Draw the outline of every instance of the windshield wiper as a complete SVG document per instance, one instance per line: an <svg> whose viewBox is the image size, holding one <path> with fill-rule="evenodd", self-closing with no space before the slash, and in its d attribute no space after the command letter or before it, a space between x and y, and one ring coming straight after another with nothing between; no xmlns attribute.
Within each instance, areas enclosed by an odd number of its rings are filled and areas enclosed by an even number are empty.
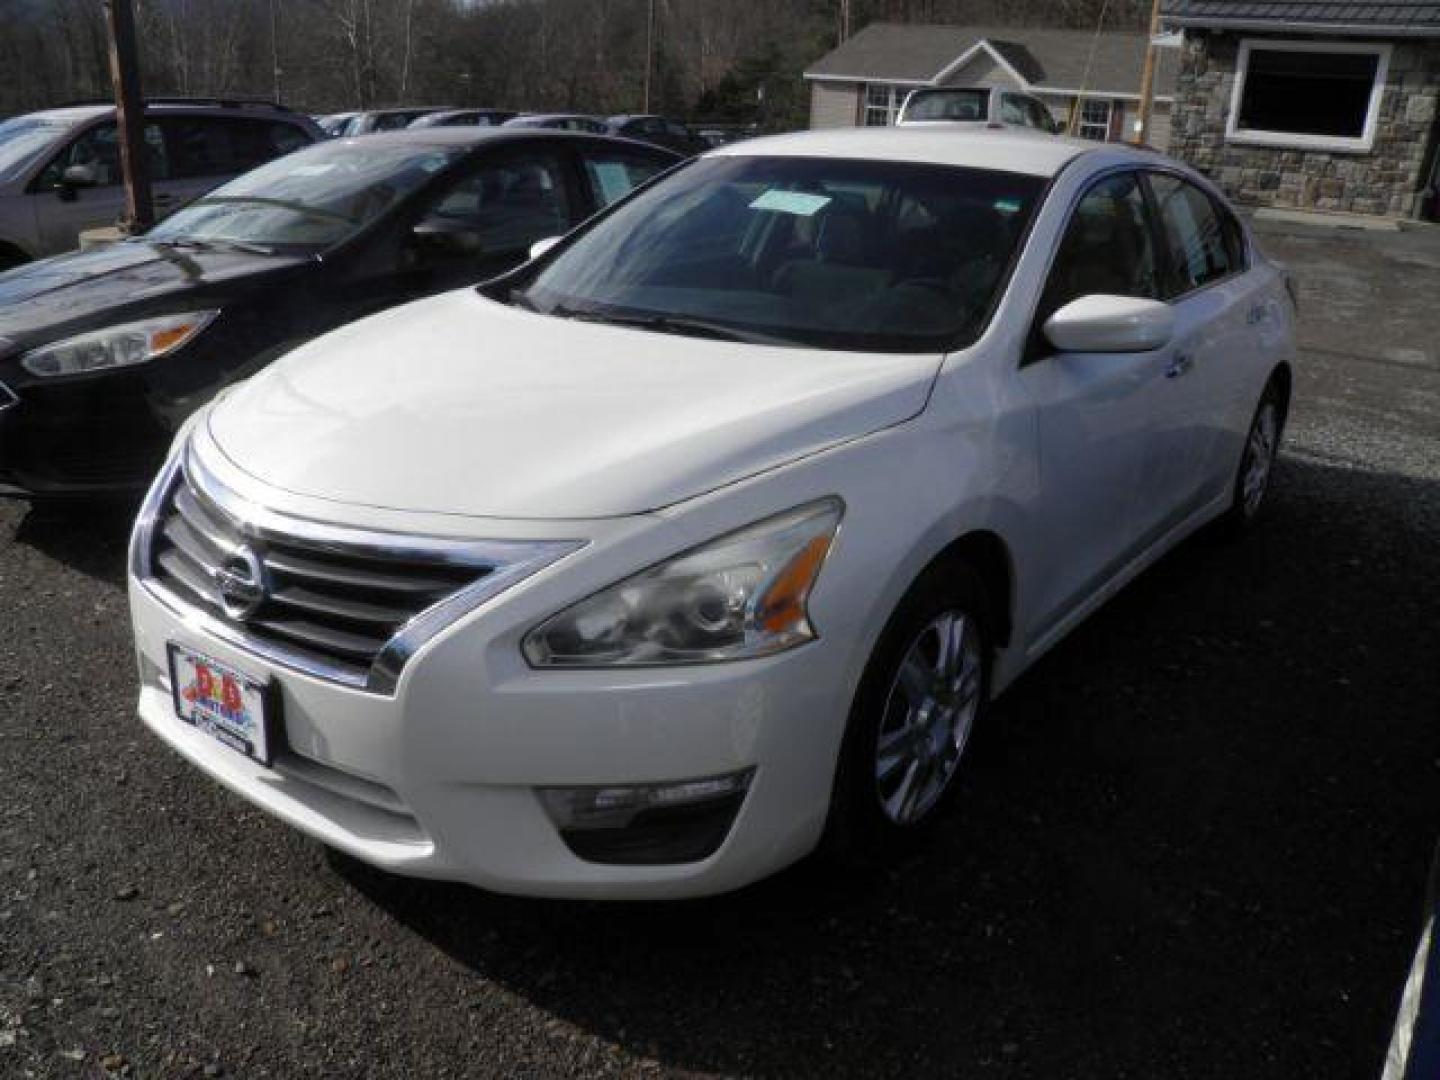
<svg viewBox="0 0 1440 1080"><path fill-rule="evenodd" d="M169 239L148 240L149 243L178 248L187 248L197 250L235 250L247 253L263 255L273 255L277 253L274 248L246 241L226 238L204 239L184 237Z"/></svg>
<svg viewBox="0 0 1440 1080"><path fill-rule="evenodd" d="M725 324L681 316L661 315L627 315L580 310L558 305L546 313L559 317L591 322L611 324L665 333L755 344L791 344L782 338L744 330Z"/></svg>

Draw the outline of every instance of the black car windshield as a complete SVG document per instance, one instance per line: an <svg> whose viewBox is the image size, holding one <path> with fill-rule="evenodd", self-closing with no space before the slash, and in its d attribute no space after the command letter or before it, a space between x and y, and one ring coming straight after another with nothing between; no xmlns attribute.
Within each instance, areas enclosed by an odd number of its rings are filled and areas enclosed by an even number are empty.
<svg viewBox="0 0 1440 1080"><path fill-rule="evenodd" d="M914 91L906 101L903 113L903 120L930 121L984 121L988 119L987 115L990 92L985 89L939 89Z"/></svg>
<svg viewBox="0 0 1440 1080"><path fill-rule="evenodd" d="M161 222L145 236L145 240L231 243L286 250L327 248L350 237L460 156L464 148L385 144L331 142L318 145L278 159L230 181Z"/></svg>
<svg viewBox="0 0 1440 1080"><path fill-rule="evenodd" d="M38 117L21 116L0 123L0 182L16 180L33 161L54 147L61 134L73 126L70 122Z"/></svg>
<svg viewBox="0 0 1440 1080"><path fill-rule="evenodd" d="M631 199L568 246L512 297L518 303L553 315L608 320L670 332L864 351L920 352L960 346L977 337L1044 186L1039 178L1000 171L887 161L735 156L703 159Z"/></svg>

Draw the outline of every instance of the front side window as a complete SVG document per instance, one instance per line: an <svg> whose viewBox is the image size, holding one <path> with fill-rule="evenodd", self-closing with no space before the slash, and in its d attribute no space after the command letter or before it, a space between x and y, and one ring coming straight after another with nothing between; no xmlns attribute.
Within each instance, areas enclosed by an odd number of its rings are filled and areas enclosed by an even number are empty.
<svg viewBox="0 0 1440 1080"><path fill-rule="evenodd" d="M1226 134L1233 141L1343 149L1366 149L1371 141L1389 56L1389 46L1292 47L1288 42L1245 41L1240 48L1235 94Z"/></svg>
<svg viewBox="0 0 1440 1080"><path fill-rule="evenodd" d="M90 177L90 186L106 186L117 185L123 182L117 124L108 120L91 128L69 145L48 164L37 180L36 190L52 189L61 183L66 170L73 166L84 166ZM144 138L149 178L152 182L167 180L171 175L167 149L159 126L153 121L145 125Z"/></svg>
<svg viewBox="0 0 1440 1080"><path fill-rule="evenodd" d="M288 249L323 249L350 237L451 163L463 151L389 144L326 142L265 165L230 181L172 215L146 235L148 240L236 242Z"/></svg>
<svg viewBox="0 0 1440 1080"><path fill-rule="evenodd" d="M1174 176L1154 174L1150 181L1156 200L1168 252L1171 277L1165 298L1178 296L1229 275L1237 268L1234 262L1234 237L1228 235L1222 219L1210 197L1197 187Z"/></svg>
<svg viewBox="0 0 1440 1080"><path fill-rule="evenodd" d="M1040 178L992 170L870 161L739 156L703 159L645 190L569 245L514 294L515 302L555 315L629 323L660 330L825 348L922 353L966 345L981 333L1044 185Z"/></svg>
<svg viewBox="0 0 1440 1080"><path fill-rule="evenodd" d="M890 84L872 83L865 86L863 126L888 126L894 124L906 97L906 88Z"/></svg>
<svg viewBox="0 0 1440 1080"><path fill-rule="evenodd" d="M1108 141L1110 132L1112 104L1110 100L1099 98L1084 98L1079 105L1081 110L1077 129L1078 137L1099 141Z"/></svg>
<svg viewBox="0 0 1440 1080"><path fill-rule="evenodd" d="M562 167L554 155L529 153L486 164L438 194L421 220L467 228L477 234L481 254L487 256L526 252L533 242L562 234L570 229Z"/></svg>
<svg viewBox="0 0 1440 1080"><path fill-rule="evenodd" d="M1127 172L1101 179L1079 202L1058 248L1040 304L1038 323L1042 324L1059 308L1086 295L1099 294L1158 299L1161 295L1161 278L1150 214L1138 174Z"/></svg>

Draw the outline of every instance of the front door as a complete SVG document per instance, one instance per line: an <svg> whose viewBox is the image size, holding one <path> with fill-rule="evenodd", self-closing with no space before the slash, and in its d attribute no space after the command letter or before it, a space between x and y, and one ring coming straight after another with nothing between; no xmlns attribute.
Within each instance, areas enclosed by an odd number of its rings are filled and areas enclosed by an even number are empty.
<svg viewBox="0 0 1440 1080"><path fill-rule="evenodd" d="M30 186L29 198L34 200L42 257L76 249L82 231L114 225L123 216L126 205L116 123L107 119L84 130L47 164ZM144 141L152 183L158 188L169 176L165 148L158 125L152 122L146 124ZM65 184L65 170L78 165L88 174L85 183Z"/></svg>
<svg viewBox="0 0 1440 1080"><path fill-rule="evenodd" d="M1031 585L1037 618L1035 641L1048 637L1091 595L1147 546L1144 484L1154 446L1157 416L1164 412L1174 381L1166 377L1170 350L1121 354L1065 353L1045 344L1040 328L1052 313L1071 301L1091 293L1159 299L1162 288L1162 265L1149 206L1138 173L1120 172L1097 180L1077 205L1057 251L1037 313L1036 332L1027 362L1018 374L1036 411L1040 461L1039 544L1043 554Z"/></svg>

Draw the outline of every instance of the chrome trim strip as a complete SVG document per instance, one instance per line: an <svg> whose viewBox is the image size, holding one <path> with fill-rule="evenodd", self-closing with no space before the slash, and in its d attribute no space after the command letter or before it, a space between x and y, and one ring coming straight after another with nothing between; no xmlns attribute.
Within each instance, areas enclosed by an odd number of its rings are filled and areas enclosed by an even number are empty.
<svg viewBox="0 0 1440 1080"><path fill-rule="evenodd" d="M188 439L183 448L172 456L150 489L135 524L130 547L130 572L145 590L190 629L210 635L279 666L370 693L392 696L409 659L443 630L505 590L585 546L585 541L491 541L419 536L331 525L277 512L242 497L221 483L200 461ZM188 475L192 492L208 501L244 535L336 554L354 553L426 560L491 572L414 615L386 642L366 676L298 653L194 607L173 593L156 577L151 560L155 535L171 493Z"/></svg>
<svg viewBox="0 0 1440 1080"><path fill-rule="evenodd" d="M9 387L0 381L0 412L17 404L20 399Z"/></svg>

